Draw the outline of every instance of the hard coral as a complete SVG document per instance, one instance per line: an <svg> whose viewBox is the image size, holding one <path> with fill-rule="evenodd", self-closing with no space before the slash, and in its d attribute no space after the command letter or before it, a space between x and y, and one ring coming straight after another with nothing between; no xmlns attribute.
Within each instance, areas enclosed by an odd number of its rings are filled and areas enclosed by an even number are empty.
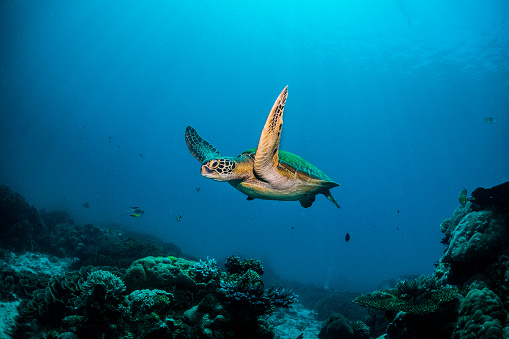
<svg viewBox="0 0 509 339"><path fill-rule="evenodd" d="M342 315L338 313L333 313L323 324L318 335L318 339L350 339L348 338L357 339L370 338L370 330L368 326L361 321L350 321Z"/></svg>
<svg viewBox="0 0 509 339"><path fill-rule="evenodd" d="M107 328L108 322L113 322L119 315L118 306L120 294L123 289L118 277L113 278L115 272L107 272L103 269L82 266L81 270L68 272L64 275L53 275L49 280L45 288L36 290L32 293L31 299L23 299L19 306L19 316L16 321L18 326L16 336L23 337L30 337L34 331L41 333L52 331L64 324L74 327L74 330L79 332L87 328Z"/></svg>
<svg viewBox="0 0 509 339"><path fill-rule="evenodd" d="M236 274L230 275L227 279L220 282L220 290L233 307L256 315L269 314L273 312L276 308L288 308L297 301L297 297L292 290L288 290L281 287L277 288L272 287L268 289L264 289L264 285L258 273L249 270L243 274Z"/></svg>
<svg viewBox="0 0 509 339"><path fill-rule="evenodd" d="M477 212L473 211L465 215L453 230L449 246L447 251L445 257L457 262L468 262L487 259L493 255L495 250L499 248L509 240L509 234L507 230L506 219L507 218L495 215L492 211L481 211Z"/></svg>
<svg viewBox="0 0 509 339"><path fill-rule="evenodd" d="M192 269L195 273L195 281L205 283L213 279L215 279L219 277L221 273L220 269L215 260L216 259L208 259L207 257L207 261L202 261L200 258L200 261L195 263L192 267Z"/></svg>
<svg viewBox="0 0 509 339"><path fill-rule="evenodd" d="M452 301L456 297L458 290L455 286L439 286L434 282L429 282L434 278L425 278L421 277L413 281L405 281L398 283L398 288L394 289L380 290L357 297L353 301L363 307L369 307L384 311L402 311L409 314L420 315L429 314L437 311L444 302Z"/></svg>
<svg viewBox="0 0 509 339"><path fill-rule="evenodd" d="M402 298L419 298L440 288L440 284L435 278L434 276L425 276L423 275L415 279L408 279L402 280L397 283L396 288L399 291Z"/></svg>
<svg viewBox="0 0 509 339"><path fill-rule="evenodd" d="M170 293L163 290L155 289L144 289L142 290L135 290L128 296L125 303L120 307L125 318L129 321L139 321L145 319L147 314L154 312L158 314L163 314L168 311L175 297Z"/></svg>
<svg viewBox="0 0 509 339"><path fill-rule="evenodd" d="M458 321L456 325L456 329L453 335L453 339L496 339L504 337L503 333L505 324L507 323L508 312L504 309L504 305L500 298L483 283L479 282L474 284L461 303Z"/></svg>
<svg viewBox="0 0 509 339"><path fill-rule="evenodd" d="M250 270L255 272L259 275L263 275L264 271L263 272L263 267L258 259L246 259L242 260L237 256L232 256L227 258L225 265L226 269L229 274L236 274L234 273L243 274Z"/></svg>
<svg viewBox="0 0 509 339"><path fill-rule="evenodd" d="M145 258L134 261L124 276L124 280L129 291L146 288L171 288L192 289L196 288L196 283L192 278L191 267L195 263L178 257L176 261L165 257L154 257L150 256Z"/></svg>
<svg viewBox="0 0 509 339"><path fill-rule="evenodd" d="M101 270L97 270L90 273L86 281L82 284L80 286L81 291L91 296L93 293L97 293L97 289L100 287L105 299L110 297L113 298L118 298L118 296L124 292L126 288L124 283L121 278L110 272Z"/></svg>

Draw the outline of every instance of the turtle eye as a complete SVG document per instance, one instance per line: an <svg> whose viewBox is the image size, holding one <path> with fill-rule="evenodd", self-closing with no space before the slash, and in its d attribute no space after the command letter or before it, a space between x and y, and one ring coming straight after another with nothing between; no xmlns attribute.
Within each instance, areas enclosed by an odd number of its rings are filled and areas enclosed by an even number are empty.
<svg viewBox="0 0 509 339"><path fill-rule="evenodd" d="M213 160L212 162L211 160L210 167L212 168L216 168L218 166L218 162L217 160Z"/></svg>

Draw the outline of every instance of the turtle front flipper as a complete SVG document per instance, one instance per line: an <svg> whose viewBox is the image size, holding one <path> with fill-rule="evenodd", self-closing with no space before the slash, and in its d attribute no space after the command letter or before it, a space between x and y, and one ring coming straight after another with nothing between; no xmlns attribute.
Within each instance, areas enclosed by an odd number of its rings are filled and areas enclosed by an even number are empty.
<svg viewBox="0 0 509 339"><path fill-rule="evenodd" d="M287 90L288 86L286 86L280 94L272 107L261 134L255 156L254 167L254 172L257 177L265 181L272 181L277 174L277 170L276 168L279 162L279 145L283 121L283 113L285 104L287 97Z"/></svg>
<svg viewBox="0 0 509 339"><path fill-rule="evenodd" d="M222 157L222 155L208 142L199 135L193 127L187 126L185 133L185 137L186 143L191 154L201 163L208 159Z"/></svg>

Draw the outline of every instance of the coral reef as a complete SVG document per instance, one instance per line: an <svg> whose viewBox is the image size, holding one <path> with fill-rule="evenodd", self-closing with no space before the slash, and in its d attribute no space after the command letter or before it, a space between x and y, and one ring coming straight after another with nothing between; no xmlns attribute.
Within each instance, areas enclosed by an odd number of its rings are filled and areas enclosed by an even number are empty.
<svg viewBox="0 0 509 339"><path fill-rule="evenodd" d="M95 243L99 245L94 253L89 253L79 256L82 260L82 265L107 266L114 266L124 268L128 268L133 261L150 256L168 256L173 255L176 253L165 251L161 245L151 241L141 241L133 238L119 239L116 235L112 235L104 231L100 239L98 239Z"/></svg>
<svg viewBox="0 0 509 339"><path fill-rule="evenodd" d="M403 281L398 284L396 289L378 291L356 298L355 301L361 305L382 310L400 311L387 328L386 339L414 338L492 339L491 338L509 338L509 314L506 308L509 300L509 214L509 183L505 183L489 189L477 188L468 199L454 211L452 216L441 223L440 228L445 235L442 241L446 246L444 254L437 263L434 273L429 277L422 277L412 281Z"/></svg>
<svg viewBox="0 0 509 339"><path fill-rule="evenodd" d="M501 215L497 215L492 211L487 210L485 211L472 211L464 216L454 228L444 260L448 261L463 262L470 262L484 260L489 260L497 251L502 246L509 240L509 234L505 225L507 217Z"/></svg>
<svg viewBox="0 0 509 339"><path fill-rule="evenodd" d="M260 277L264 272L258 259L243 259L233 256L226 260L226 272L221 271L214 258L197 261L175 256L182 252L175 245L127 231L123 235L119 232L89 224L77 225L64 211L40 212L28 205L21 195L13 192L6 186L0 186L1 230L11 238L9 243L0 243L9 250L0 250L0 302L18 304L15 328L4 330L16 338L116 338L120 337L165 338L274 338L274 329L265 319L277 309L287 309L298 299L291 290L282 287L266 289ZM29 249L42 252L17 255L10 250L22 252ZM11 317L6 323L14 323Z"/></svg>
<svg viewBox="0 0 509 339"><path fill-rule="evenodd" d="M154 240L123 236L94 225L78 225L63 211L39 212L6 186L0 186L0 230L13 239L7 244L2 236L0 245L9 249L0 251L0 303L19 303L15 329L6 331L17 338L143 337L148 338L274 338L274 329L267 320L287 319L284 311L297 302L297 296L289 288L266 288L263 279L264 269L258 259L242 259L234 255L225 261L226 271L222 271L214 259L196 260L175 255L181 251L175 245ZM306 289L309 295L302 301L317 309L322 319L328 317L320 331L319 338L367 338L380 333L380 310L392 319L388 325L384 338L442 339L498 338L509 337L509 314L506 306L509 302L509 222L508 207L509 183L489 189L478 189L440 225L446 248L433 274L400 281L354 299L355 303L370 309L369 315L358 311L359 306L345 307L347 294ZM38 253L13 254L11 250L22 252L28 249L74 258L64 259ZM298 337L302 337L305 328L300 326ZM330 314L339 311L344 314Z"/></svg>
<svg viewBox="0 0 509 339"><path fill-rule="evenodd" d="M505 213L509 212L509 182L506 182L487 189L480 187L476 189L472 192L472 197L477 205L481 208L495 210L500 213Z"/></svg>
<svg viewBox="0 0 509 339"><path fill-rule="evenodd" d="M456 326L457 330L453 338L463 339L476 338L503 338L508 336L504 336L504 324L507 324L507 312L504 308L504 304L498 295L493 292L484 282L473 282L469 287L469 291L461 303L459 311L459 317Z"/></svg>
<svg viewBox="0 0 509 339"><path fill-rule="evenodd" d="M123 236L93 224L77 225L65 211L39 211L34 207L29 205L20 194L12 191L8 186L0 185L0 234L0 248L4 248L17 253L22 253L26 251L46 253L59 257L77 258L74 268L90 265L99 266L113 266L127 268L134 260L150 256L166 256L175 255L184 256L179 248L174 244L162 242L156 239L127 230Z"/></svg>
<svg viewBox="0 0 509 339"><path fill-rule="evenodd" d="M342 315L338 313L334 313L323 324L318 336L319 339L366 339L370 338L370 330L368 326L361 321L350 321Z"/></svg>
<svg viewBox="0 0 509 339"><path fill-rule="evenodd" d="M0 247L8 249L15 252L32 251L37 251L48 242L49 233L40 216L35 207L29 205L21 195L11 190L8 186L0 185L0 234L3 234L0 238Z"/></svg>
<svg viewBox="0 0 509 339"><path fill-rule="evenodd" d="M156 289L171 286L180 289L196 289L196 283L193 279L193 272L191 268L194 262L182 258L158 257L154 257L150 256L145 258L134 261L127 270L124 278L128 291L145 288Z"/></svg>
<svg viewBox="0 0 509 339"><path fill-rule="evenodd" d="M260 276L264 272L260 261L251 259L241 261L239 257L233 256L227 259L225 266L227 269L227 276L222 279L219 284L220 290L232 308L241 313L245 312L260 315L265 314L269 314L277 308L287 308L297 301L297 297L292 290L288 290L281 287L265 289L264 284Z"/></svg>
<svg viewBox="0 0 509 339"><path fill-rule="evenodd" d="M380 290L357 297L352 301L364 307L370 307L384 311L402 311L409 314L418 315L423 315L432 313L438 310L442 304L454 300L458 292L457 286L440 286L440 283L432 276L428 277L422 276L413 280L404 280L399 282L396 289Z"/></svg>
<svg viewBox="0 0 509 339"><path fill-rule="evenodd" d="M274 338L273 330L261 316L268 315L277 308L288 308L297 298L292 292L282 288L263 289L263 283L256 272L249 269L243 274L222 272L213 259L196 262L174 257L147 257L134 261L127 270L111 267L82 266L79 270L71 271L61 275L54 275L44 281L42 288L30 290L28 298L21 300L17 322L16 337L35 338L40 336L53 337L60 335L83 337L162 337L185 338ZM224 290L224 285L232 286L231 290Z"/></svg>
<svg viewBox="0 0 509 339"><path fill-rule="evenodd" d="M202 261L201 259L192 266L192 270L194 271L195 275L195 281L200 282L206 283L212 279L217 279L221 272L219 267L215 259L209 259L208 257L206 261Z"/></svg>
<svg viewBox="0 0 509 339"><path fill-rule="evenodd" d="M255 259L246 259L242 260L237 256L229 256L226 261L225 266L229 274L243 274L250 270L254 271L260 276L264 274L263 266L261 264L259 260Z"/></svg>

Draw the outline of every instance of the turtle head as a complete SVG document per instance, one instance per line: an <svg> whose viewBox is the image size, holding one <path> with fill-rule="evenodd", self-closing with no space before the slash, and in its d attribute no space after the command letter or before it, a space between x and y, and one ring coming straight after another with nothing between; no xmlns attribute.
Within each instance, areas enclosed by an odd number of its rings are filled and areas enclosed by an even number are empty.
<svg viewBox="0 0 509 339"><path fill-rule="evenodd" d="M201 170L201 175L208 178L218 181L227 181L237 179L238 176L235 172L236 164L234 159L230 158L223 157L221 158L215 158L206 160L202 165Z"/></svg>

